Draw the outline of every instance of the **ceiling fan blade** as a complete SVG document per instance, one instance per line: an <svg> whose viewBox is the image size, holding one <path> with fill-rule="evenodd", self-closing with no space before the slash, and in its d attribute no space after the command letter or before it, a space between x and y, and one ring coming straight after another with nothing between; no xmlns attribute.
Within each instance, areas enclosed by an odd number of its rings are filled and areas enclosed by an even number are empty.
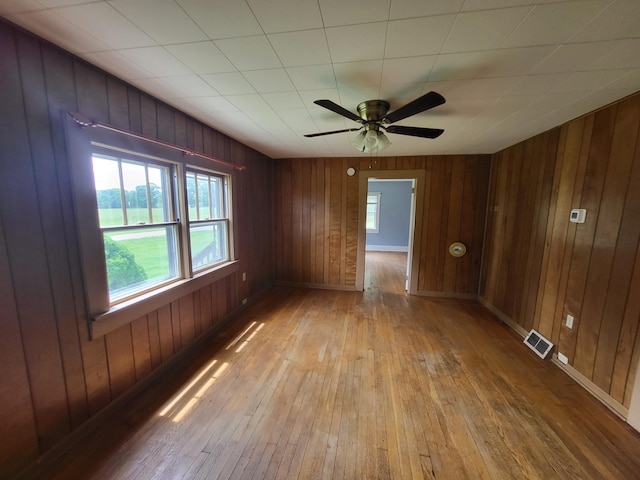
<svg viewBox="0 0 640 480"><path fill-rule="evenodd" d="M436 138L441 135L444 131L443 129L421 128L417 127L399 126L390 126L385 128L387 132L392 133L413 136L432 139Z"/></svg>
<svg viewBox="0 0 640 480"><path fill-rule="evenodd" d="M362 128L350 128L352 129L347 129L332 131L318 133L310 134L305 134L304 137L308 137L308 138L327 135L346 132L357 131L361 129Z"/></svg>
<svg viewBox="0 0 640 480"><path fill-rule="evenodd" d="M352 112L335 103L330 100L325 99L313 101L314 103L325 108L345 117L360 123L364 122L359 116Z"/></svg>
<svg viewBox="0 0 640 480"><path fill-rule="evenodd" d="M393 123L395 122L445 103L444 97L436 92L432 91L416 99L388 114L382 119L384 123Z"/></svg>

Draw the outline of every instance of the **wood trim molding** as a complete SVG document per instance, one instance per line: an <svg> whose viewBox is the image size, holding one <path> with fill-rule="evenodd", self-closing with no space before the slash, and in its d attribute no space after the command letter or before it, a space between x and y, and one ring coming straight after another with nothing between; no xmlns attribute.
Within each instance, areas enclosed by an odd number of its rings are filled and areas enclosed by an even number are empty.
<svg viewBox="0 0 640 480"><path fill-rule="evenodd" d="M417 296L436 298L458 299L467 300L477 300L477 295L472 293L443 292L435 291L418 291L413 294Z"/></svg>
<svg viewBox="0 0 640 480"><path fill-rule="evenodd" d="M413 245L413 252L408 252L411 256L411 266L409 274L409 294L417 294L419 266L421 244L420 240L421 236L423 219L425 183L425 169L415 169L413 170L374 170L358 172L359 176L358 216L356 274L356 283L355 290L364 291L365 256L366 244L366 205L368 185L368 179L373 178L387 180L394 180L415 179L415 224L413 228L413 241L409 240Z"/></svg>
<svg viewBox="0 0 640 480"><path fill-rule="evenodd" d="M489 302L482 296L478 295L477 298L480 303L492 313L501 321L510 327L518 333L523 339L529 333L524 328L515 322L511 319Z"/></svg>
<svg viewBox="0 0 640 480"><path fill-rule="evenodd" d="M130 301L115 305L106 312L97 316L90 321L92 339L100 337L126 324L151 311L156 310L172 302L234 273L239 270L239 261L232 261L212 270L197 275L192 278L179 281L145 295L136 298Z"/></svg>
<svg viewBox="0 0 640 480"><path fill-rule="evenodd" d="M603 390L596 385L572 366L564 364L558 360L556 353L552 355L551 361L568 375L599 400L621 419L626 421L630 411L624 406L611 397L608 393Z"/></svg>
<svg viewBox="0 0 640 480"><path fill-rule="evenodd" d="M289 282L285 281L277 281L276 284L278 286L293 287L300 288L308 288L326 290L353 291L358 291L356 286L340 285L323 284L311 283Z"/></svg>
<svg viewBox="0 0 640 480"><path fill-rule="evenodd" d="M564 364L557 359L555 352L551 358L551 362L572 378L614 413L622 419L626 421L629 414L629 410L614 399L607 393L571 366ZM514 330L524 338L528 333L524 328L512 320L481 296L476 297L480 303L503 322Z"/></svg>

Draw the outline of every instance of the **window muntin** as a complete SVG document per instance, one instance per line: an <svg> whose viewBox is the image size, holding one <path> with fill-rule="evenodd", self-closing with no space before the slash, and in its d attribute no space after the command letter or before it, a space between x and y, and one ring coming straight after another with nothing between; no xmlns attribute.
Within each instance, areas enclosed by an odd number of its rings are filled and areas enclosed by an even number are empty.
<svg viewBox="0 0 640 480"><path fill-rule="evenodd" d="M378 192L369 192L367 195L366 222L366 232L371 233L379 233L380 199L382 195Z"/></svg>
<svg viewBox="0 0 640 480"><path fill-rule="evenodd" d="M127 156L98 153L94 151L92 158L94 179L100 225L103 241L110 303L114 304L178 279L181 275L178 234L179 224L174 214L175 190L172 180L174 173L173 165L131 158Z"/></svg>
<svg viewBox="0 0 640 480"><path fill-rule="evenodd" d="M197 272L229 260L229 232L228 181L226 176L203 171L189 170L186 173L186 181L192 270Z"/></svg>

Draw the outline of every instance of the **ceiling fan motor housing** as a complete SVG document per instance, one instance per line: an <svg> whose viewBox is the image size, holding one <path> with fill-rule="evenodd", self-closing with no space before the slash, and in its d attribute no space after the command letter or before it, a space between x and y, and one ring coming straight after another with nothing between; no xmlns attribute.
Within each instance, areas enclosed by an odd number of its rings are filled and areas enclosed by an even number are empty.
<svg viewBox="0 0 640 480"><path fill-rule="evenodd" d="M362 119L366 122L380 122L387 113L389 111L390 105L389 103L383 100L368 100L358 104L357 109L358 113Z"/></svg>

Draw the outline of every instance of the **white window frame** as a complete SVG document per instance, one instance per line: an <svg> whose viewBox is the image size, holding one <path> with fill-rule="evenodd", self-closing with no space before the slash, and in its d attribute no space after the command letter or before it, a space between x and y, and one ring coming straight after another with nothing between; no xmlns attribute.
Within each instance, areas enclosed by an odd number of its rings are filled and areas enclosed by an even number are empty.
<svg viewBox="0 0 640 480"><path fill-rule="evenodd" d="M192 229L200 226L204 227L222 225L226 233L224 241L224 258L214 261L202 267L194 264L194 252L191 252L190 263L193 272L200 272L216 266L229 260L230 245L228 232L230 227L229 188L230 181L227 176L211 170L206 170L190 166L186 167L185 178L187 181L190 174L194 174L196 209L196 218L192 218L190 205L187 205L188 228L190 239ZM198 178L203 177L208 179L208 188L207 195L209 199L209 210L208 215L201 214L199 198L200 196ZM219 192L220 214L216 216L212 209L212 199L211 179L218 179L221 183L221 191ZM186 188L187 196L188 198L188 188ZM193 248L192 243L189 248Z"/></svg>
<svg viewBox="0 0 640 480"><path fill-rule="evenodd" d="M369 210L368 209L369 205L376 205L375 220L375 227L371 228L367 227L366 229L366 233L379 233L379 226L380 228L379 221L380 217L381 197L381 192L367 192L367 209L366 211L365 222L368 217ZM375 197L375 202L370 202L369 199L371 197Z"/></svg>
<svg viewBox="0 0 640 480"><path fill-rule="evenodd" d="M65 124L77 229L86 305L88 312L91 338L99 337L148 313L216 281L238 272L239 266L235 254L238 238L233 216L235 200L233 193L234 168L229 165L219 164L194 156L186 156L180 151L167 145L103 128L82 127L67 114ZM165 165L172 165L175 188L174 220L178 226L179 262L179 276L164 284L156 286L148 291L137 293L129 298L110 301L106 270L103 235L99 220L97 198L94 180L92 156L98 150L101 155L108 151L119 152ZM228 259L194 273L191 264L188 213L186 193L186 172L189 168L224 177L227 193L227 229Z"/></svg>

